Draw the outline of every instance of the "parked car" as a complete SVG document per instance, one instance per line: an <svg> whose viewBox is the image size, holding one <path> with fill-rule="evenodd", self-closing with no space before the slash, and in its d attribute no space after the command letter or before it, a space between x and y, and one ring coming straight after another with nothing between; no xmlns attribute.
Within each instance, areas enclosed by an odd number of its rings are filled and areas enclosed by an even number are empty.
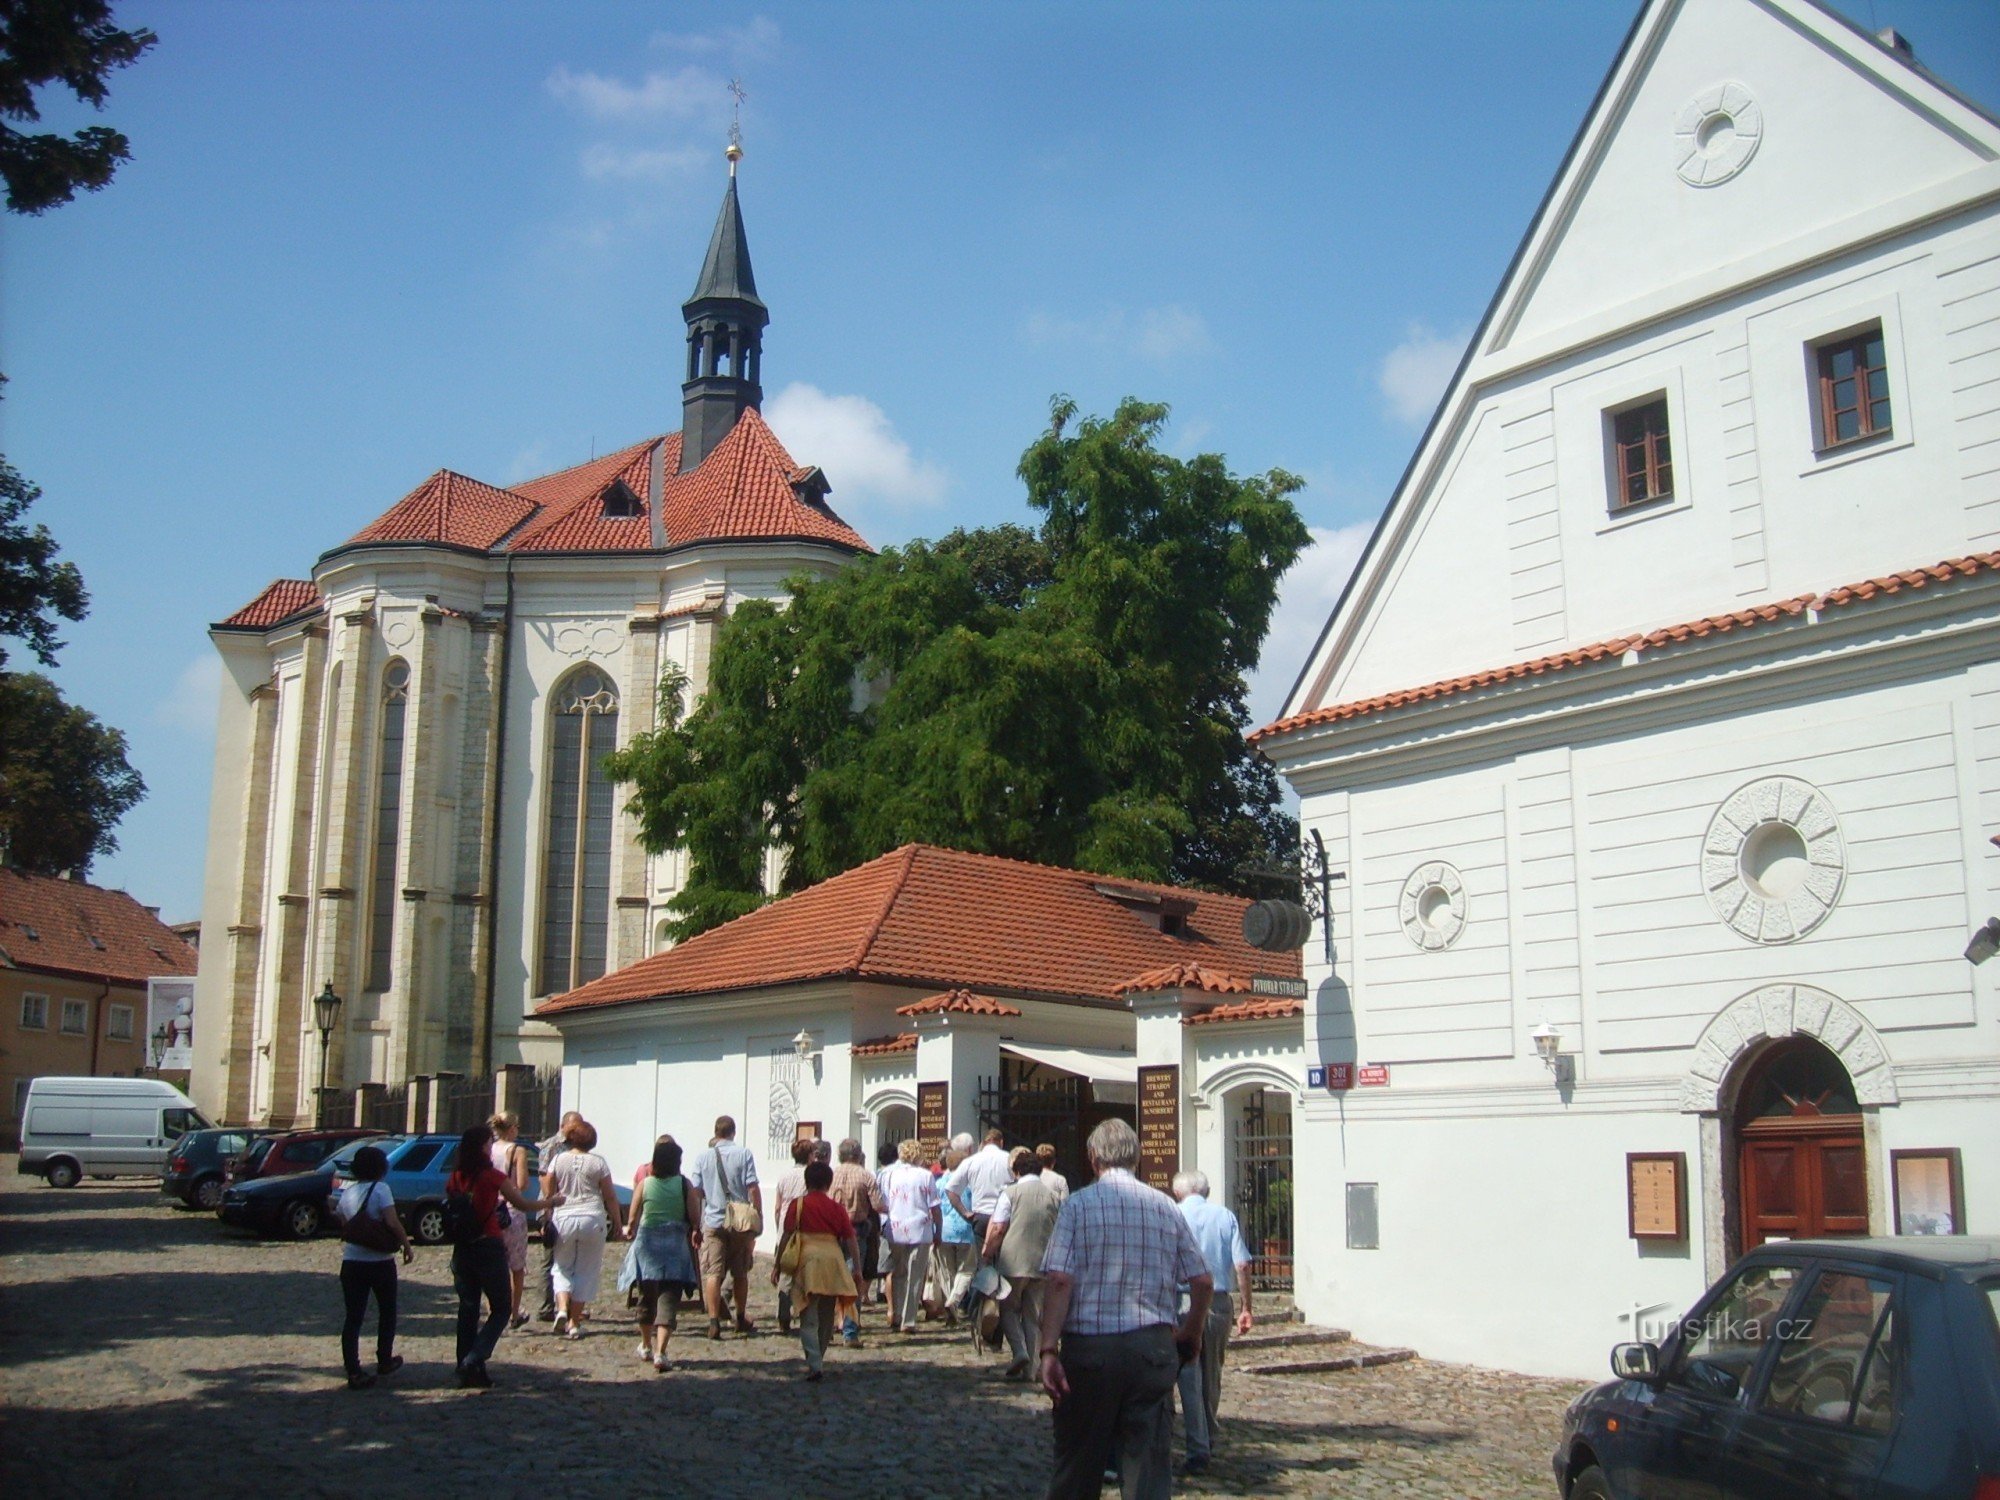
<svg viewBox="0 0 2000 1500"><path fill-rule="evenodd" d="M225 1169L225 1186L266 1177L294 1174L315 1169L331 1154L352 1141L383 1136L386 1132L362 1127L333 1127L270 1133L250 1142L243 1152L229 1161Z"/></svg>
<svg viewBox="0 0 2000 1500"><path fill-rule="evenodd" d="M263 1128L235 1127L195 1130L182 1137L170 1153L161 1183L161 1193L177 1198L184 1206L212 1211L219 1207L224 1187L225 1168L229 1160L246 1150L253 1141L275 1133Z"/></svg>
<svg viewBox="0 0 2000 1500"><path fill-rule="evenodd" d="M337 1170L350 1163L354 1152L371 1143L389 1149L397 1138L374 1136L350 1140L312 1170L230 1183L224 1190L217 1214L222 1223L268 1235L279 1235L299 1241L316 1237L329 1221L325 1206L328 1191Z"/></svg>
<svg viewBox="0 0 2000 1500"><path fill-rule="evenodd" d="M1555 1477L1564 1500L1623 1500L1666 1495L1721 1500L2000 1500L2000 1240L1959 1236L1769 1242L1743 1257L1659 1343L1620 1344L1612 1352L1613 1379L1572 1402L1554 1458Z"/></svg>
<svg viewBox="0 0 2000 1500"><path fill-rule="evenodd" d="M73 1188L82 1177L157 1176L164 1171L170 1148L190 1131L211 1126L182 1091L156 1078L38 1077L30 1081L23 1106L18 1174L44 1176L51 1187Z"/></svg>
<svg viewBox="0 0 2000 1500"><path fill-rule="evenodd" d="M389 1188L399 1216L412 1239L423 1244L439 1244L444 1241L443 1206L445 1184L457 1155L458 1136L454 1134L430 1134L404 1139L388 1151L388 1169L383 1180ZM350 1156L348 1168L336 1171L329 1187L327 1209L331 1215L335 1198L354 1180Z"/></svg>

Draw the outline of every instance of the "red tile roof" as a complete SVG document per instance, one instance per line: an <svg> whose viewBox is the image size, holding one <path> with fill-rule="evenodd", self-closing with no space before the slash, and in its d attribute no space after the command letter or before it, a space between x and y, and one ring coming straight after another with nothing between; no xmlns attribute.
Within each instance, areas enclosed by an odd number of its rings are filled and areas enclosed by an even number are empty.
<svg viewBox="0 0 2000 1500"><path fill-rule="evenodd" d="M124 985L142 985L149 977L188 976L196 973L197 951L125 891L105 889L81 882L0 869L0 968L57 973Z"/></svg>
<svg viewBox="0 0 2000 1500"><path fill-rule="evenodd" d="M891 1055L917 1051L918 1039L915 1032L905 1032L893 1036L877 1038L852 1044L850 1051L852 1056L861 1057Z"/></svg>
<svg viewBox="0 0 2000 1500"><path fill-rule="evenodd" d="M1222 1023L1285 1019L1304 1015L1305 1002L1299 999L1277 998L1225 1004L1183 1018L1183 1024L1189 1026Z"/></svg>
<svg viewBox="0 0 2000 1500"><path fill-rule="evenodd" d="M639 551L651 547L650 508L654 450L665 444L662 467L669 476L679 462L680 435L676 433L643 442L564 471L514 487L540 507L535 519L508 542L506 550L520 552L551 551ZM642 502L641 514L633 517L606 517L603 513L603 491L621 479Z"/></svg>
<svg viewBox="0 0 2000 1500"><path fill-rule="evenodd" d="M937 1014L961 1014L994 1017L1020 1017L1023 1013L1019 1008L963 989L956 989L896 1009L898 1015L913 1017Z"/></svg>
<svg viewBox="0 0 2000 1500"><path fill-rule="evenodd" d="M280 579L270 584L249 603L219 623L217 629L265 629L320 608L323 602L316 585L310 580Z"/></svg>
<svg viewBox="0 0 2000 1500"><path fill-rule="evenodd" d="M925 845L908 845L545 1003L537 1013L548 1017L602 1005L789 984L832 977L864 978L1014 997L1037 996L1115 1004L1129 976L1189 960L1223 973L1300 976L1297 954L1265 954L1245 943L1240 929L1247 899L1145 883ZM1181 936L1164 932L1130 902L1098 890L1099 885L1145 897L1179 898L1193 904Z"/></svg>
<svg viewBox="0 0 2000 1500"><path fill-rule="evenodd" d="M1212 993L1249 993L1252 987L1248 980L1191 962L1178 962L1142 973L1128 980L1119 987L1123 993L1189 989Z"/></svg>
<svg viewBox="0 0 2000 1500"><path fill-rule="evenodd" d="M426 542L488 551L536 513L536 503L520 493L497 488L442 468L353 538L348 545L384 542Z"/></svg>
<svg viewBox="0 0 2000 1500"><path fill-rule="evenodd" d="M1819 595L1803 595L1570 649L1528 661L1488 669L1418 687L1310 710L1268 724L1249 735L1252 744L1289 732L1372 715L1522 679L1683 644L1688 641L1779 622L2000 569L2000 552L1964 557L1831 589Z"/></svg>

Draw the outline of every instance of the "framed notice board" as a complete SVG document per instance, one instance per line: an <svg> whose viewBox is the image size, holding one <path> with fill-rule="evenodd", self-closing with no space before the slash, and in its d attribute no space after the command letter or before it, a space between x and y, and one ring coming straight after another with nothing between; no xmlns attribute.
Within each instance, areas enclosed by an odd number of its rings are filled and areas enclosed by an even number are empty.
<svg viewBox="0 0 2000 1500"><path fill-rule="evenodd" d="M917 1136L930 1144L932 1150L941 1149L950 1136L948 1120L949 1083L945 1082L920 1083L917 1090Z"/></svg>
<svg viewBox="0 0 2000 1500"><path fill-rule="evenodd" d="M1137 1071L1137 1112L1139 1148L1137 1177L1166 1192L1179 1169L1180 1069L1177 1065L1141 1066Z"/></svg>
<svg viewBox="0 0 2000 1500"><path fill-rule="evenodd" d="M812 1121L800 1121L795 1124L795 1141L811 1142L820 1139L822 1135L822 1126L820 1122Z"/></svg>
<svg viewBox="0 0 2000 1500"><path fill-rule="evenodd" d="M1687 1234L1686 1153L1670 1152L1662 1153L1627 1153L1628 1236L1642 1240L1683 1240Z"/></svg>

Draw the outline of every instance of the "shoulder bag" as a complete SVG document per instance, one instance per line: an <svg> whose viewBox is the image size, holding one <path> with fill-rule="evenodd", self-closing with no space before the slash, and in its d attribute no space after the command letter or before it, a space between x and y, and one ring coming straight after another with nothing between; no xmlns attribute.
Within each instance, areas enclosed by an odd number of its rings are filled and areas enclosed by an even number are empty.
<svg viewBox="0 0 2000 1500"><path fill-rule="evenodd" d="M756 1236L761 1234L763 1226L761 1213L756 1206L746 1200L736 1200L730 1196L725 1166L718 1147L711 1152L716 1164L716 1190L722 1194L724 1201L723 1228L730 1232Z"/></svg>
<svg viewBox="0 0 2000 1500"><path fill-rule="evenodd" d="M369 1211L374 1199L375 1188L382 1186L379 1181L371 1185L356 1214L342 1222L341 1239L362 1249L378 1253L392 1253L400 1249L400 1241L382 1217Z"/></svg>

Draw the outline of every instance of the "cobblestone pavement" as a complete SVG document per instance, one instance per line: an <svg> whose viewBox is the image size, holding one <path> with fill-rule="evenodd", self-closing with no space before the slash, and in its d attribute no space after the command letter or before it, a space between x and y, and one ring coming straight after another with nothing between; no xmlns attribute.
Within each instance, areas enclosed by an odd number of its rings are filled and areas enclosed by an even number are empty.
<svg viewBox="0 0 2000 1500"><path fill-rule="evenodd" d="M639 1365L627 1313L610 1298L620 1249L607 1254L602 1320L582 1342L556 1341L540 1323L502 1340L489 1393L459 1392L452 1380L454 1306L446 1250L423 1250L403 1273L399 1345L407 1366L374 1390L350 1393L339 1378L337 1243L279 1244L226 1230L209 1215L174 1209L139 1182L91 1183L62 1193L15 1174L13 1157L0 1155L0 1496L404 1495L809 1497L821 1495L1011 1497L1041 1494L1052 1458L1047 1402L1033 1389L1000 1382L1004 1360L975 1353L961 1334L885 1335L871 1312L860 1351L836 1350L823 1384L805 1386L796 1340L778 1338L769 1281L760 1273L752 1314L760 1335L708 1343L700 1318L684 1318L670 1375ZM1216 1465L1183 1492L1225 1495L1427 1495L1480 1500L1553 1495L1547 1464L1563 1406L1579 1386L1417 1360L1348 1374L1236 1378L1226 1384Z"/></svg>

